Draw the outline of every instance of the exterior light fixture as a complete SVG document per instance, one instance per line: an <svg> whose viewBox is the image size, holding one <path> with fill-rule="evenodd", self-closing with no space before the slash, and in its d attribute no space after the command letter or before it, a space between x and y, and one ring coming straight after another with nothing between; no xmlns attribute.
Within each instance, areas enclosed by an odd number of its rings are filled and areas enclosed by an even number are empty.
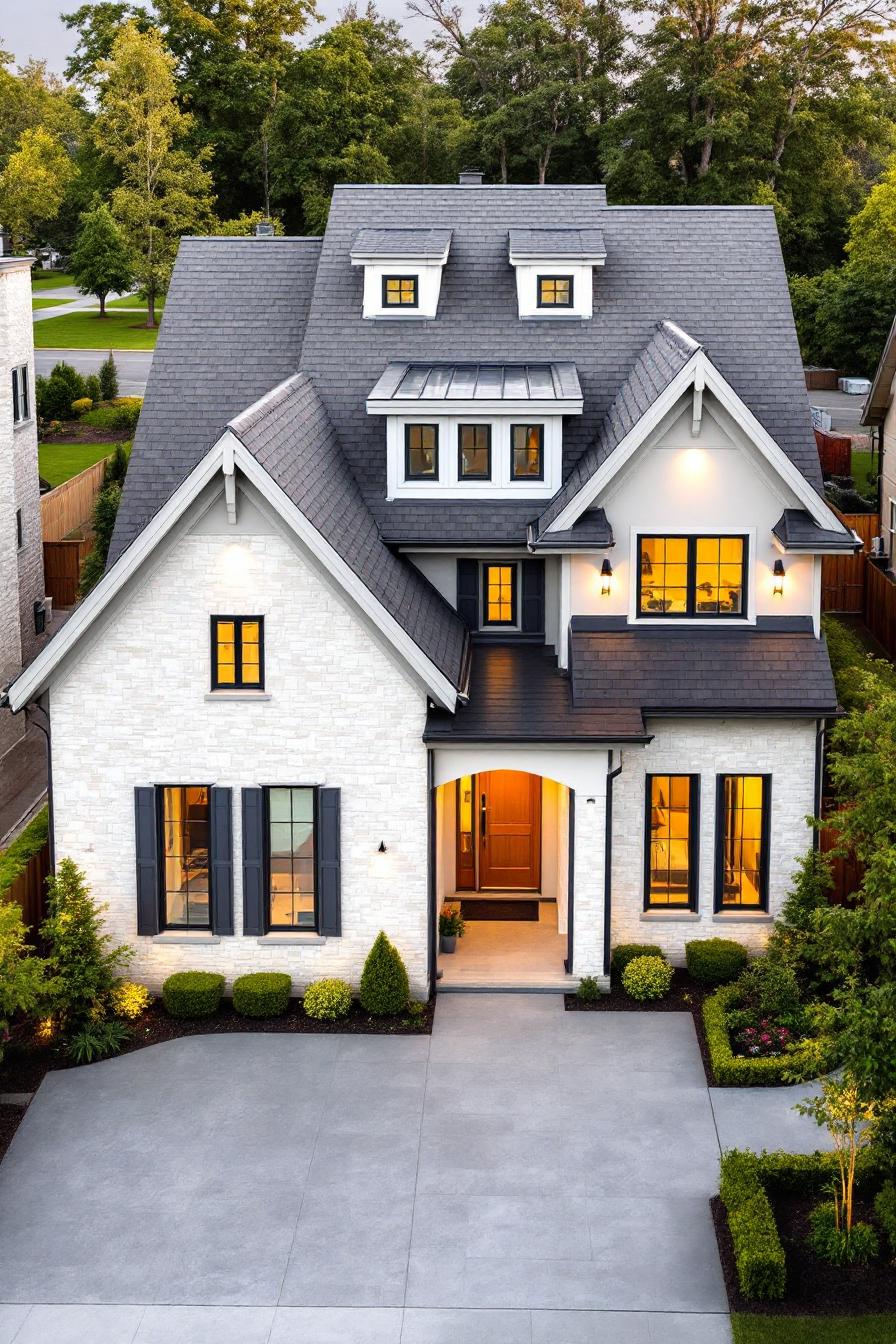
<svg viewBox="0 0 896 1344"><path fill-rule="evenodd" d="M387 852L387 848L384 841L381 839L377 852L381 854L385 854Z"/></svg>
<svg viewBox="0 0 896 1344"><path fill-rule="evenodd" d="M774 580L773 587L773 596L782 596L784 589L784 579L786 573L783 562L780 558L775 561L773 569Z"/></svg>
<svg viewBox="0 0 896 1344"><path fill-rule="evenodd" d="M613 574L613 570L609 558L605 557L602 563L601 570L601 592L602 596L608 596L611 591L611 582Z"/></svg>

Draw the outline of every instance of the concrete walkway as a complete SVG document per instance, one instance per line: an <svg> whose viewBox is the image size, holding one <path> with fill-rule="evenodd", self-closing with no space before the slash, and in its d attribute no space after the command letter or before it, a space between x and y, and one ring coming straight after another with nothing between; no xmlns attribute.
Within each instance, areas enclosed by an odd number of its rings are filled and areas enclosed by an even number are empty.
<svg viewBox="0 0 896 1344"><path fill-rule="evenodd" d="M432 1038L248 1035L188 1038L45 1079L0 1169L0 1344L326 1344L474 1344L726 1344L730 1339L726 1299L707 1202L718 1183L719 1140L691 1021L685 1014L575 1014L554 995L456 995L440 998ZM736 1141L737 1115L727 1115L728 1142ZM782 1099L772 1091L765 1132Z"/></svg>

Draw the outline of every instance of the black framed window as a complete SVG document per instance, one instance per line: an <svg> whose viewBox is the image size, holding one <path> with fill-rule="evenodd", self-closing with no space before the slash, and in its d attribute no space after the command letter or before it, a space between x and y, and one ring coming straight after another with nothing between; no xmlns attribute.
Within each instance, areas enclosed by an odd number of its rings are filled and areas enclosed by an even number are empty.
<svg viewBox="0 0 896 1344"><path fill-rule="evenodd" d="M158 786L157 805L160 832L159 843L160 905L160 926L169 929L209 930L211 926L209 845L210 838L209 786L203 785Z"/></svg>
<svg viewBox="0 0 896 1344"><path fill-rule="evenodd" d="M511 428L511 479L516 480L542 480L544 476L544 461L543 452L544 428L543 424L513 424Z"/></svg>
<svg viewBox="0 0 896 1344"><path fill-rule="evenodd" d="M537 307L542 308L571 308L573 304L573 293L574 279L572 275L556 276L537 276Z"/></svg>
<svg viewBox="0 0 896 1344"><path fill-rule="evenodd" d="M768 881L771 775L729 775L717 776L716 855L716 910L741 909L768 910Z"/></svg>
<svg viewBox="0 0 896 1344"><path fill-rule="evenodd" d="M266 803L268 927L272 930L312 931L317 928L316 854L316 835L318 812L318 790L312 786L292 787L271 786L265 790Z"/></svg>
<svg viewBox="0 0 896 1344"><path fill-rule="evenodd" d="M28 365L23 365L12 369L13 424L18 424L30 418L30 402L28 372Z"/></svg>
<svg viewBox="0 0 896 1344"><path fill-rule="evenodd" d="M645 855L644 908L696 908L699 838L699 777L695 775L648 775L646 776Z"/></svg>
<svg viewBox="0 0 896 1344"><path fill-rule="evenodd" d="M491 424L459 424L458 429L458 479L476 479L487 480L491 478Z"/></svg>
<svg viewBox="0 0 896 1344"><path fill-rule="evenodd" d="M24 542L24 538L23 517L21 508L17 508L15 513L16 535L17 549L22 549Z"/></svg>
<svg viewBox="0 0 896 1344"><path fill-rule="evenodd" d="M264 618L260 616L212 616L211 624L212 690L241 689L262 690L264 686Z"/></svg>
<svg viewBox="0 0 896 1344"><path fill-rule="evenodd" d="M747 580L748 540L746 536L638 536L638 617L743 618L747 610Z"/></svg>
<svg viewBox="0 0 896 1344"><path fill-rule="evenodd" d="M484 562L482 566L482 628L507 627L515 627L518 623L517 611L518 567L516 563L498 563Z"/></svg>
<svg viewBox="0 0 896 1344"><path fill-rule="evenodd" d="M382 307L392 307L413 308L418 306L418 277L414 275L392 275L383 277L382 286Z"/></svg>
<svg viewBox="0 0 896 1344"><path fill-rule="evenodd" d="M407 424L405 428L405 480L437 480L439 475L439 429L437 424Z"/></svg>

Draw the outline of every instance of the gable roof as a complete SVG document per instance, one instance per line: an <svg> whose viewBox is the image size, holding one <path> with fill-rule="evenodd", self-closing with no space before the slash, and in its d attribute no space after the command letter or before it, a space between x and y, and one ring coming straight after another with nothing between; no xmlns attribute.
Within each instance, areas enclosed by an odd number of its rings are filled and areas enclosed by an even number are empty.
<svg viewBox="0 0 896 1344"><path fill-rule="evenodd" d="M896 317L892 323L867 397L863 407L861 423L868 425L880 425L884 422L892 400L892 391L893 381L896 376Z"/></svg>

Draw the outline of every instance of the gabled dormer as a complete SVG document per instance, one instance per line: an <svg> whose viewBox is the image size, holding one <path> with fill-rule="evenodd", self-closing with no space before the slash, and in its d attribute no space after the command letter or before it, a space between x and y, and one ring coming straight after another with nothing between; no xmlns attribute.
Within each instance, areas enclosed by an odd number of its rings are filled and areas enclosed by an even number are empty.
<svg viewBox="0 0 896 1344"><path fill-rule="evenodd" d="M437 314L442 272L448 257L452 235L449 229L365 228L357 234L351 252L351 265L364 267L363 314L364 319L414 320L435 318Z"/></svg>
<svg viewBox="0 0 896 1344"><path fill-rule="evenodd" d="M509 260L516 273L519 318L524 319L591 319L593 312L593 269L605 265L606 252L601 231L595 228L520 228L509 230Z"/></svg>

